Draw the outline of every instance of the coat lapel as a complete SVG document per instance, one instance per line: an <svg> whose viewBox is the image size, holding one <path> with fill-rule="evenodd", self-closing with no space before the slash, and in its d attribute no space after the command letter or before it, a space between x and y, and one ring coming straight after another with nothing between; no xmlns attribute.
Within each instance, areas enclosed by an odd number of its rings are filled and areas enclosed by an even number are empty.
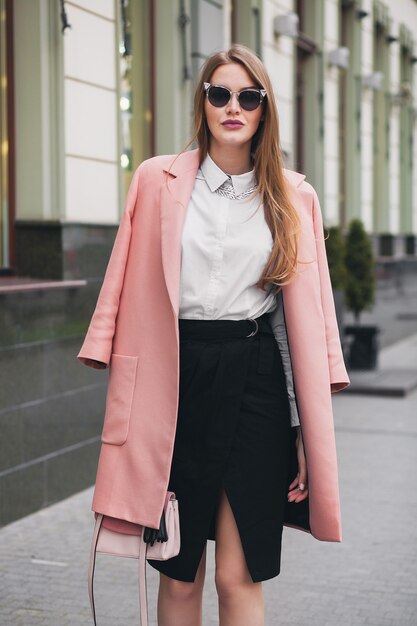
<svg viewBox="0 0 417 626"><path fill-rule="evenodd" d="M199 165L198 160L198 149L182 153L175 162L168 175L169 164L163 170L165 174L165 180L161 188L160 207L161 231L162 262L164 275L169 296L175 316L179 316L180 277L181 261L181 244L182 232L188 204L190 199Z"/></svg>
<svg viewBox="0 0 417 626"><path fill-rule="evenodd" d="M172 158L164 169L165 180L161 188L160 205L161 235L162 259L163 270L169 296L175 316L179 317L180 278L181 262L181 243L183 227L187 209L191 196L197 171L199 167L198 156L198 148L180 154L168 174L169 167L173 160ZM304 180L305 175L284 168L284 173L289 183L296 187Z"/></svg>

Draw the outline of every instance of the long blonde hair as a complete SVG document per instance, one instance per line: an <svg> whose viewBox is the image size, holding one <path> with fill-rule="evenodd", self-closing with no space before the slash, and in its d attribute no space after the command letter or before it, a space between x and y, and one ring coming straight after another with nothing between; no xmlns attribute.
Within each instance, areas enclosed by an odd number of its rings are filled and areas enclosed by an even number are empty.
<svg viewBox="0 0 417 626"><path fill-rule="evenodd" d="M251 149L254 171L257 182L257 190L263 203L265 219L270 229L274 243L271 253L257 284L258 288L265 289L267 283L273 283L278 290L293 279L297 267L298 245L298 236L300 228L300 218L290 199L288 184L284 173L279 130L278 113L273 93L273 87L262 61L249 47L235 43L229 50L215 53L206 60L201 70L194 97L193 135L176 158L182 153L195 141L198 146L200 166L206 156L209 148L210 134L204 109L205 93L203 83L208 82L218 66L238 62L247 72L258 88L266 89L267 95L263 102L263 118L252 138Z"/></svg>

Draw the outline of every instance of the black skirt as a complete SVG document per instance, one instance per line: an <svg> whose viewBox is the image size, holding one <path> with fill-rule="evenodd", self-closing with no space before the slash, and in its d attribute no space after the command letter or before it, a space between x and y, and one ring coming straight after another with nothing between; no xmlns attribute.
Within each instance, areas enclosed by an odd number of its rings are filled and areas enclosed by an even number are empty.
<svg viewBox="0 0 417 626"><path fill-rule="evenodd" d="M215 540L215 519L220 489L224 487L236 521L248 569L254 582L270 579L280 573L282 531L289 483L295 476L289 477L289 448L293 441L288 397L281 355L270 324L268 313L255 320L195 320L179 319L180 347L180 377L177 427L168 489L174 491L178 500L181 540L181 548L178 555L166 561L147 560L151 566L170 577L193 583L207 539Z"/></svg>

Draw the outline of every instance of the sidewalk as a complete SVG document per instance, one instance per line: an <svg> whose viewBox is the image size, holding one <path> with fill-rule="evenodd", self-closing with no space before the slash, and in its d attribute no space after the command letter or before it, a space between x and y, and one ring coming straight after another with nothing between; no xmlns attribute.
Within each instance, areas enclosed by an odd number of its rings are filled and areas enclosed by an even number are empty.
<svg viewBox="0 0 417 626"><path fill-rule="evenodd" d="M345 391L350 394L357 394L404 397L417 388L417 333L392 344L381 351L377 369L368 371L353 371L349 373L351 384Z"/></svg>
<svg viewBox="0 0 417 626"><path fill-rule="evenodd" d="M282 571L278 577L264 583L267 626L415 626L417 610L417 491L415 484L417 473L417 390L402 398L387 398L349 395L342 392L333 396L340 479L343 527L343 542L338 544L321 542L300 531L284 529ZM0 529L0 626L75 626L92 624L87 589L87 574L93 515L90 509L93 489L89 488L75 496ZM129 626L139 624L136 561L99 556L96 565L95 588L98 626ZM204 602L204 626L218 625L217 598L214 583L214 542L209 541ZM410 357L408 348L414 341L403 341L382 350L382 362L405 364ZM158 573L148 565L147 571L150 624L155 626Z"/></svg>
<svg viewBox="0 0 417 626"><path fill-rule="evenodd" d="M360 317L360 323L364 325L368 324L375 325L380 329L379 342L382 349L417 332L417 276L413 274L408 274L403 276L402 282L389 281L385 285L379 280L375 295L375 302L371 311L363 311ZM356 323L352 314L346 310L344 318L345 325Z"/></svg>
<svg viewBox="0 0 417 626"><path fill-rule="evenodd" d="M399 397L405 396L417 388L417 280L415 274L406 274L394 283L391 279L385 286L380 280L375 296L375 304L370 312L364 311L361 316L361 324L375 325L379 328L378 343L381 348L376 370L350 371L351 386L347 389L345 393ZM345 324L354 324L354 319L352 313L345 312Z"/></svg>

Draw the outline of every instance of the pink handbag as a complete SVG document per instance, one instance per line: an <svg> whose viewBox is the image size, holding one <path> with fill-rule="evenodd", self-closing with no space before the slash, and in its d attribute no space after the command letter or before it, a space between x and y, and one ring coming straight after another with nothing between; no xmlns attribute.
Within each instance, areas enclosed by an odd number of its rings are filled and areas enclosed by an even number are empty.
<svg viewBox="0 0 417 626"><path fill-rule="evenodd" d="M139 559L139 590L140 622L141 626L148 626L147 594L146 577L146 559L167 560L177 555L180 550L180 534L178 502L174 492L168 490L165 502L164 509L165 528L163 530L163 540L154 540L157 532L150 528L143 531L143 526L130 522L95 513L96 518L91 547L88 581L88 588L92 613L95 625L97 625L96 618L93 588L93 583L96 554L104 554L114 556L119 556Z"/></svg>

